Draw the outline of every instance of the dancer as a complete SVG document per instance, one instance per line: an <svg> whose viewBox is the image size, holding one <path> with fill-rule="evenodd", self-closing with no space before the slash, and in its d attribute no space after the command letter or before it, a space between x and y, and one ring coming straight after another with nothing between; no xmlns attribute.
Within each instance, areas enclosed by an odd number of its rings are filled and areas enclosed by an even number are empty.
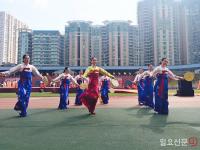
<svg viewBox="0 0 200 150"><path fill-rule="evenodd" d="M110 83L110 78L105 75L104 75L100 78L101 90L100 88L101 93L101 97L103 104L108 104L109 98L109 94L108 96Z"/></svg>
<svg viewBox="0 0 200 150"><path fill-rule="evenodd" d="M76 81L69 73L70 71L68 67L65 67L65 68L62 74L61 74L57 77L54 79L53 79L51 84L53 84L53 83L61 80L60 91L60 102L58 108L59 109L67 109L68 102L69 98L68 95L69 97L69 89L70 81L72 81L76 86L80 86L79 85Z"/></svg>
<svg viewBox="0 0 200 150"><path fill-rule="evenodd" d="M168 63L168 59L166 58L162 58L161 63L161 65L155 68L152 73L152 76L157 78L154 86L155 96L155 106L154 110L159 114L168 114L168 82L168 78L170 78L174 80L178 80L183 79L183 77L177 76L172 73L167 67Z"/></svg>
<svg viewBox="0 0 200 150"><path fill-rule="evenodd" d="M133 82L135 84L137 84L138 94L138 104L141 106L145 104L144 97L144 80L141 76L143 72L144 72L142 68L139 68L139 71L135 78Z"/></svg>
<svg viewBox="0 0 200 150"><path fill-rule="evenodd" d="M14 109L17 111L22 111L19 113L20 117L26 117L27 115L27 110L32 87L32 73L33 73L38 76L45 82L46 82L44 77L39 73L36 67L30 64L30 59L29 55L25 54L24 56L23 54L23 63L16 66L10 69L9 71L4 72L0 73L5 76L8 76L14 73L19 72L20 74L20 79L18 82L18 91L17 93L18 97L18 101L15 106Z"/></svg>
<svg viewBox="0 0 200 150"><path fill-rule="evenodd" d="M83 104L88 108L89 112L91 115L95 115L95 112L94 112L99 95L99 74L105 75L109 77L114 79L115 77L113 76L109 73L103 69L99 67L96 66L97 60L94 56L91 60L91 66L87 68L83 76L85 77L89 77L89 82L88 87L80 97Z"/></svg>
<svg viewBox="0 0 200 150"><path fill-rule="evenodd" d="M153 71L153 67L152 64L149 64L148 66L148 70L143 72L140 77L141 78L145 79L144 80L144 93L143 98L144 96L145 105L150 106L148 107L154 108L153 97L153 77L151 75Z"/></svg>
<svg viewBox="0 0 200 150"><path fill-rule="evenodd" d="M80 99L80 95L85 91L79 87L81 86L77 86L76 89L76 94L75 105L82 105L82 103ZM79 85L85 82L87 82L87 79L83 77L83 71L82 70L78 73L80 74L76 76L75 79L76 81Z"/></svg>

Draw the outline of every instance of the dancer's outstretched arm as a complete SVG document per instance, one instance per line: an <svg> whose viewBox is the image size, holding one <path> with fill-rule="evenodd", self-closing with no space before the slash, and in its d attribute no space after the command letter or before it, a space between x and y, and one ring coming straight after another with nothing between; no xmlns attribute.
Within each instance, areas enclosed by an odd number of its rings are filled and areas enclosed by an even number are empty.
<svg viewBox="0 0 200 150"><path fill-rule="evenodd" d="M99 68L100 73L109 77L113 79L115 79L115 77L108 72L102 68Z"/></svg>
<svg viewBox="0 0 200 150"><path fill-rule="evenodd" d="M10 70L3 72L0 73L3 74L5 76L10 76L10 75L19 71L21 67L21 64L20 64L16 66L11 68Z"/></svg>
<svg viewBox="0 0 200 150"><path fill-rule="evenodd" d="M59 76L52 80L52 82L56 82L60 80L64 75L63 73L59 75Z"/></svg>
<svg viewBox="0 0 200 150"><path fill-rule="evenodd" d="M172 71L168 69L168 73L171 79L175 80L179 80L183 79L183 77L175 75Z"/></svg>
<svg viewBox="0 0 200 150"><path fill-rule="evenodd" d="M80 86L79 85L76 80L77 79L74 79L70 74L70 79L76 86Z"/></svg>
<svg viewBox="0 0 200 150"><path fill-rule="evenodd" d="M43 81L44 79L44 77L39 73L38 69L34 66L32 66L32 71L35 75L39 76Z"/></svg>

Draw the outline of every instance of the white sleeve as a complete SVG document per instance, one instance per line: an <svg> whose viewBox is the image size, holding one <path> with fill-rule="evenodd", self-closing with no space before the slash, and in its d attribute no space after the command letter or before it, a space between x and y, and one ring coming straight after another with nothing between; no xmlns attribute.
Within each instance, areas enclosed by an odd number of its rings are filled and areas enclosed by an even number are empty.
<svg viewBox="0 0 200 150"><path fill-rule="evenodd" d="M146 74L140 74L138 77L138 81L139 81L145 77L146 77Z"/></svg>
<svg viewBox="0 0 200 150"><path fill-rule="evenodd" d="M103 76L101 76L99 80L99 82L102 82L103 78L102 80Z"/></svg>
<svg viewBox="0 0 200 150"><path fill-rule="evenodd" d="M144 76L145 78L148 74L146 70L145 72L144 72L141 74L140 75L138 78L139 82Z"/></svg>
<svg viewBox="0 0 200 150"><path fill-rule="evenodd" d="M144 74L144 76L149 76L150 74L150 72L149 71L145 71Z"/></svg>
<svg viewBox="0 0 200 150"><path fill-rule="evenodd" d="M10 75L14 73L19 71L21 69L21 65L23 64L20 64L16 66L14 67L13 67L8 71L2 72L5 74Z"/></svg>
<svg viewBox="0 0 200 150"><path fill-rule="evenodd" d="M53 82L57 82L58 81L63 77L63 73L59 75L59 76L52 80Z"/></svg>
<svg viewBox="0 0 200 150"><path fill-rule="evenodd" d="M77 82L70 74L70 80L75 84L77 84Z"/></svg>
<svg viewBox="0 0 200 150"><path fill-rule="evenodd" d="M138 76L140 75L137 74L133 82L137 82L138 80Z"/></svg>
<svg viewBox="0 0 200 150"><path fill-rule="evenodd" d="M36 75L40 77L42 80L43 78L43 76L39 73L38 69L34 66L32 66L32 72Z"/></svg>
<svg viewBox="0 0 200 150"><path fill-rule="evenodd" d="M160 70L160 66L156 67L152 72L152 76L156 76L156 75Z"/></svg>
<svg viewBox="0 0 200 150"><path fill-rule="evenodd" d="M176 76L171 70L167 69L168 73L170 77L170 78L175 79L176 77Z"/></svg>
<svg viewBox="0 0 200 150"><path fill-rule="evenodd" d="M77 81L79 77L78 76L80 75L77 75L74 79Z"/></svg>
<svg viewBox="0 0 200 150"><path fill-rule="evenodd" d="M82 76L84 81L87 81L85 82L89 83L89 79L85 77Z"/></svg>

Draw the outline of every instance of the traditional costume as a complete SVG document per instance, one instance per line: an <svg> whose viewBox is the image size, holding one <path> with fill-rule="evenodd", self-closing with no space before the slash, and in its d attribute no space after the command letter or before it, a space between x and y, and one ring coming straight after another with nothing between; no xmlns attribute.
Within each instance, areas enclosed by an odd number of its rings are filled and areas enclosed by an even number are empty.
<svg viewBox="0 0 200 150"><path fill-rule="evenodd" d="M21 117L25 117L27 114L27 110L32 87L32 73L36 74L38 76L43 79L43 77L39 72L33 65L27 64L27 65L23 63L24 64L20 64L15 67L12 68L8 71L4 72L5 74L10 75L16 72L20 72L20 80L18 82L18 89L17 93L18 97L18 101L15 106L14 109L17 111L21 111L20 114Z"/></svg>
<svg viewBox="0 0 200 150"><path fill-rule="evenodd" d="M103 104L108 104L109 98L109 94L108 96L110 83L110 78L106 76L102 76L100 79L101 87L100 92L101 90L101 97Z"/></svg>
<svg viewBox="0 0 200 150"><path fill-rule="evenodd" d="M85 91L79 87L81 86L77 86L76 88L76 92L75 105L82 105L82 103L80 99L81 94ZM85 82L86 79L81 75L77 75L75 78L76 82L80 85Z"/></svg>
<svg viewBox="0 0 200 150"><path fill-rule="evenodd" d="M76 84L77 82L75 80L70 74L63 73L59 75L59 76L52 80L52 82L55 82L61 80L60 91L59 90L60 94L60 100L59 104L58 109L67 109L69 98L69 91L70 81L72 81Z"/></svg>
<svg viewBox="0 0 200 150"><path fill-rule="evenodd" d="M157 78L154 86L155 98L155 106L154 110L160 114L168 114L168 104L169 106L168 97L168 79L169 77L173 79L174 79L177 77L166 67L159 66L155 68L152 74L152 76L155 76Z"/></svg>
<svg viewBox="0 0 200 150"><path fill-rule="evenodd" d="M91 114L95 114L94 112L99 95L99 74L105 75L109 77L114 78L114 76L113 76L109 73L103 69L99 67L95 66L92 66L88 67L83 76L85 77L89 77L89 82L88 87L80 97L82 102L88 109Z"/></svg>
<svg viewBox="0 0 200 150"><path fill-rule="evenodd" d="M139 105L144 105L145 104L144 95L144 79L140 76L143 74L138 73L140 74L137 74L134 80L134 83L137 83L138 97L138 101Z"/></svg>
<svg viewBox="0 0 200 150"><path fill-rule="evenodd" d="M152 108L154 108L153 97L153 77L151 75L152 71L148 71L150 70L143 72L142 75L141 75L144 80L144 86L143 97L145 102L144 102L146 106L148 106Z"/></svg>

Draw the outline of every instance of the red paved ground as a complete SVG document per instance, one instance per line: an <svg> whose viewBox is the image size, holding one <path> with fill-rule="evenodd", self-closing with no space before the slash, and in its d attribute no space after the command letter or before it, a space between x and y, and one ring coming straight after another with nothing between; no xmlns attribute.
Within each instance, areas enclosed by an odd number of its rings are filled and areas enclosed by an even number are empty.
<svg viewBox="0 0 200 150"><path fill-rule="evenodd" d="M137 101L137 96L112 96L108 105L104 105L100 104L100 100L99 103L98 101L97 108L122 108L139 107ZM200 108L200 96L190 97L182 97L170 96L169 99L170 107L174 107L191 108ZM59 97L34 97L30 99L29 109L30 108L34 108L32 109L41 108L57 108L59 101ZM15 103L16 103L16 98L0 98L0 109L11 109L13 108ZM74 101L75 97L70 97L70 107L73 108L81 108L84 106L74 106Z"/></svg>

